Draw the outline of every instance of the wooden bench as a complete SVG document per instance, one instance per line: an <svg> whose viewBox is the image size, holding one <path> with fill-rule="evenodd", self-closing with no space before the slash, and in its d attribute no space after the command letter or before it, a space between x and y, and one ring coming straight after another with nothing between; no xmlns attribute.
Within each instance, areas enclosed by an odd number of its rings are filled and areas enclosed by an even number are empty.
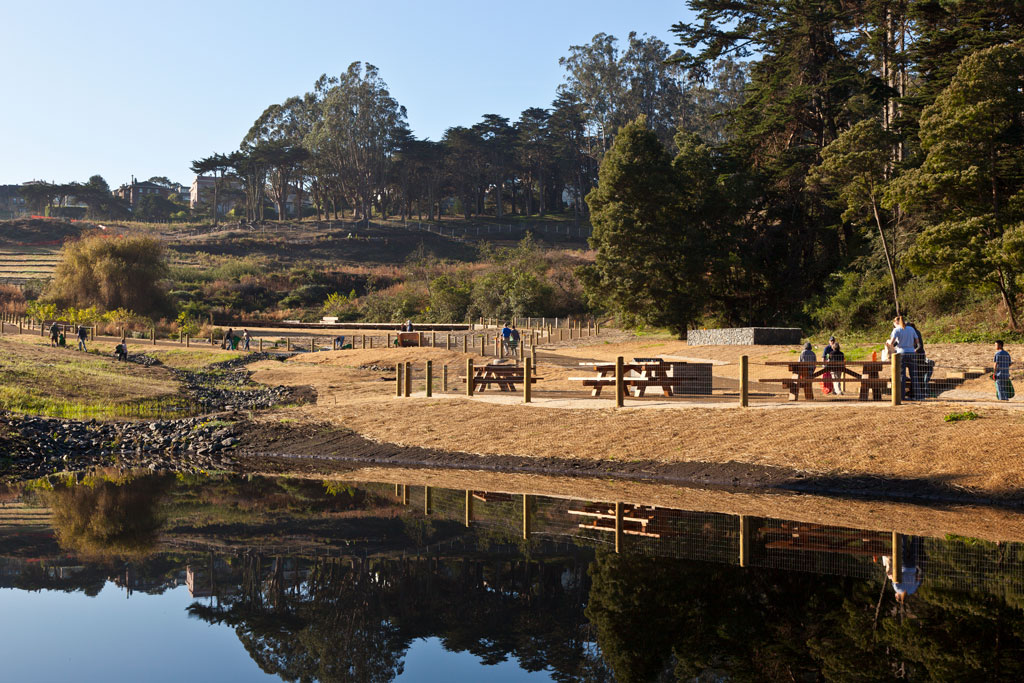
<svg viewBox="0 0 1024 683"><path fill-rule="evenodd" d="M580 509L569 509L567 514L583 517L590 520L578 523L578 528L604 531L615 533L615 515L614 510L600 505L588 505ZM622 525L621 530L622 534L654 538L661 538L659 533L648 531L647 527L654 518L653 512L643 511L624 505L621 519Z"/></svg>
<svg viewBox="0 0 1024 683"><path fill-rule="evenodd" d="M765 365L787 367L792 374L790 378L762 378L751 381L763 383L779 383L789 390L789 400L794 401L799 399L800 390L803 389L805 399L814 401L813 384L823 382L830 382L834 384L843 384L856 383L860 385L858 399L867 401L869 397L879 402L891 383L888 378L880 376L885 368L890 367L887 362L877 361L825 361L817 362L785 361L767 361ZM861 367L861 373L856 372L849 366ZM830 375L826 378L822 376L826 373Z"/></svg>
<svg viewBox="0 0 1024 683"><path fill-rule="evenodd" d="M635 397L644 397L647 387L660 387L665 397L681 394L710 395L712 387L711 364L667 361L660 358L634 358L632 362L623 364L624 382L627 391ZM569 377L568 380L582 382L584 387L592 388L591 396L600 396L603 387L615 385L615 363L589 362L581 362L580 365L593 368L598 374L585 377Z"/></svg>
<svg viewBox="0 0 1024 683"><path fill-rule="evenodd" d="M474 390L482 392L492 385L497 385L500 391L516 391L516 385L524 383L525 379L525 372L524 368L511 365L488 365L475 367L473 376ZM531 385L544 377L531 376ZM460 380L466 382L466 377L461 375Z"/></svg>

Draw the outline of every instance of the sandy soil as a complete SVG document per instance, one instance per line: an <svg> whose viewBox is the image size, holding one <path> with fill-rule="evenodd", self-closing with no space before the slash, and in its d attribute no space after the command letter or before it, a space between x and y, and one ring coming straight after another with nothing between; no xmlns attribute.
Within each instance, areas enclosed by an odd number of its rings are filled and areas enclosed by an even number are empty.
<svg viewBox="0 0 1024 683"><path fill-rule="evenodd" d="M452 377L463 374L465 355L440 349L376 349L332 352L297 357L284 364L272 361L255 364L255 380L271 384L312 385L319 394L318 403L275 414L263 419L332 424L353 430L375 441L478 454L608 461L625 464L695 462L789 468L819 480L853 481L861 477L897 480L913 486L1013 498L1024 492L1024 415L1017 404L970 403L981 419L953 424L942 421L947 412L965 409L965 404L940 402L892 407L885 403L773 403L741 411L728 403L696 405L665 400L629 400L625 409L615 410L608 399L592 399L577 385L572 394L548 396L541 391L535 404L524 405L511 395L469 399L453 393L427 400L422 395L422 379L413 383L419 395L409 399L394 397L393 371L365 368L392 368L396 362L433 360L438 376L441 363L455 367ZM612 358L616 355L662 355L723 361L743 354L762 358L791 357L791 349L775 347L687 347L684 342L638 340L631 344L596 344L546 352L572 366L574 359ZM541 387L558 387L573 370L540 362ZM962 357L982 360L985 349L964 344ZM719 377L731 366L715 365L714 374Z"/></svg>

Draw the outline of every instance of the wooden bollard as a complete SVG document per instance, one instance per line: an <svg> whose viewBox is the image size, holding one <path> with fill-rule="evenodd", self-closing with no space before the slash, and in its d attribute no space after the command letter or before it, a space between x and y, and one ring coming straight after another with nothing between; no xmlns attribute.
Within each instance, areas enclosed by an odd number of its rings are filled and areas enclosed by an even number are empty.
<svg viewBox="0 0 1024 683"><path fill-rule="evenodd" d="M524 365L523 399L524 403L530 403L532 398L532 363L530 358L527 358Z"/></svg>
<svg viewBox="0 0 1024 683"><path fill-rule="evenodd" d="M500 352L499 339L496 335L493 342L494 350L494 357L498 359Z"/></svg>
<svg viewBox="0 0 1024 683"><path fill-rule="evenodd" d="M386 345L387 343L387 348L391 348L391 335L389 332L387 335Z"/></svg>
<svg viewBox="0 0 1024 683"><path fill-rule="evenodd" d="M286 350L289 351L291 350L291 339L290 337L286 337Z"/></svg>
<svg viewBox="0 0 1024 683"><path fill-rule="evenodd" d="M396 363L396 396L400 398L403 394L404 378L404 363Z"/></svg>
<svg viewBox="0 0 1024 683"><path fill-rule="evenodd" d="M891 382L892 386L891 405L896 406L901 405L902 399L902 367L900 354L893 354L891 357Z"/></svg>
<svg viewBox="0 0 1024 683"><path fill-rule="evenodd" d="M625 389L624 380L624 356L617 356L615 367L615 379L616 407L624 407L624 402Z"/></svg>
<svg viewBox="0 0 1024 683"><path fill-rule="evenodd" d="M262 353L263 351L263 347L264 341L262 337L260 337L259 340L259 352Z"/></svg>
<svg viewBox="0 0 1024 683"><path fill-rule="evenodd" d="M742 355L740 361L740 407L748 407L749 403L749 391L748 356Z"/></svg>
<svg viewBox="0 0 1024 683"><path fill-rule="evenodd" d="M426 396L428 398L432 397L432 385L433 381L432 362L431 360L426 361L426 366L425 370L426 376L425 386Z"/></svg>
<svg viewBox="0 0 1024 683"><path fill-rule="evenodd" d="M472 397L474 392L474 384L473 380L474 366L472 357L466 360L466 392L468 397Z"/></svg>
<svg viewBox="0 0 1024 683"><path fill-rule="evenodd" d="M531 352L530 356L532 361L533 367L536 371L537 365L537 349L536 345L531 345Z"/></svg>
<svg viewBox="0 0 1024 683"><path fill-rule="evenodd" d="M442 368L442 389L444 393L447 393L449 380L448 373L448 365L444 364Z"/></svg>
<svg viewBox="0 0 1024 683"><path fill-rule="evenodd" d="M739 567L746 567L749 561L750 551L750 517L745 515L739 515Z"/></svg>
<svg viewBox="0 0 1024 683"><path fill-rule="evenodd" d="M528 494L523 494L522 499L523 506L522 529L523 539L527 541L532 530L532 496Z"/></svg>
<svg viewBox="0 0 1024 683"><path fill-rule="evenodd" d="M410 361L406 361L405 364L404 397L411 397L412 373L412 364Z"/></svg>

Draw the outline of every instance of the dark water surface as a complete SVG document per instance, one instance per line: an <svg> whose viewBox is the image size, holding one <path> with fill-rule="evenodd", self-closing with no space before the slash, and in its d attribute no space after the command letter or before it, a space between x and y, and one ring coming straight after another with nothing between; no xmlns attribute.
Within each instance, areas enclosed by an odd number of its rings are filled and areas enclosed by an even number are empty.
<svg viewBox="0 0 1024 683"><path fill-rule="evenodd" d="M1024 674L1024 545L957 537L927 538L774 519L508 493L261 477L125 475L112 472L42 481L0 493L0 679L14 681L248 681L406 681L893 680L1022 680Z"/></svg>

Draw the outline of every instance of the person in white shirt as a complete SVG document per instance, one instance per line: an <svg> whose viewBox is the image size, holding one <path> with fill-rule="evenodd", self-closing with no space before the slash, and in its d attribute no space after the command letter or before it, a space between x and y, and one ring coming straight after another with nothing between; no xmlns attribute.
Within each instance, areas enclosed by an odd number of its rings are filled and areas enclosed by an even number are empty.
<svg viewBox="0 0 1024 683"><path fill-rule="evenodd" d="M897 316L893 321L893 330L889 338L896 354L900 356L902 367L900 387L901 396L913 401L919 395L916 389L917 379L917 373L915 352L916 342L918 338L916 331L912 328L906 326L902 316ZM909 371L911 388L908 395L906 389L906 375Z"/></svg>

